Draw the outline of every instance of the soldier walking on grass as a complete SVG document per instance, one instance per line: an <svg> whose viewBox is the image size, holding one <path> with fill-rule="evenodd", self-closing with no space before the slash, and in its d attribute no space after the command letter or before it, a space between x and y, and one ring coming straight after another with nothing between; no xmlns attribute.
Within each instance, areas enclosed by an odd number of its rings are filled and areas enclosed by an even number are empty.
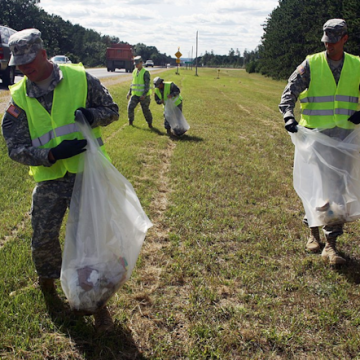
<svg viewBox="0 0 360 360"><path fill-rule="evenodd" d="M347 25L344 19L330 19L323 26L323 36L321 40L324 44L326 51L308 56L297 68L290 77L282 95L279 107L285 122L285 129L291 133L296 133L298 123L295 119L294 111L296 100L300 98L301 114L299 125L311 129L321 129L322 133L332 138L345 139L353 130L356 124L360 124L360 112L356 112L359 97L360 75L360 58L344 52L344 46L348 39ZM321 256L332 265L344 264L346 260L340 256L336 248L336 242L338 237L343 234L343 220L336 223L326 225L322 227L326 240L326 244L322 251ZM307 250L313 252L320 252L320 236L318 227L310 227L310 236L306 245ZM343 186L333 186L332 192L337 195ZM303 222L308 225L306 217Z"/></svg>
<svg viewBox="0 0 360 360"><path fill-rule="evenodd" d="M134 69L132 74L133 78L131 86L127 95L127 100L131 99L130 100L127 107L128 113L128 117L129 125L133 125L134 119L134 111L139 102L142 109L143 114L145 118L149 128L152 128L152 114L149 107L151 99L150 98L151 93L150 84L150 74L148 70L143 67L143 61L141 56L136 56L134 60L135 69Z"/></svg>
<svg viewBox="0 0 360 360"><path fill-rule="evenodd" d="M66 211L69 206L79 161L79 154L83 152L87 143L75 124L75 111L80 110L92 128L94 134L101 145L101 150L106 154L102 140L100 126L106 126L119 118L118 109L107 89L95 78L86 72L82 64L58 65L49 61L41 37L40 31L36 29L25 29L11 36L8 43L12 54L9 64L17 67L25 75L21 81L10 87L12 99L2 121L2 131L7 145L10 158L22 164L30 166L30 173L34 178L36 185L32 195L31 222L33 230L31 249L34 263L39 279L39 284L47 302L54 303L57 297L55 282L60 276L62 260L62 253L59 241L60 228ZM94 314L97 331L104 331L112 329L113 321L106 306Z"/></svg>

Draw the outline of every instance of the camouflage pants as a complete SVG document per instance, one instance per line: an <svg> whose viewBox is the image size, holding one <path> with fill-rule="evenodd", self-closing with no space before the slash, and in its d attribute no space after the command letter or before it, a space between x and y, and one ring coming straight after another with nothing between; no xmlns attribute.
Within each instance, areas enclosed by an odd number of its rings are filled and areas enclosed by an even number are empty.
<svg viewBox="0 0 360 360"><path fill-rule="evenodd" d="M164 113L164 125L165 129L171 129L171 127L169 123L165 117L165 111ZM182 102L176 107L178 107L181 112L182 112Z"/></svg>
<svg viewBox="0 0 360 360"><path fill-rule="evenodd" d="M31 220L33 232L32 241L32 257L37 272L40 277L51 278L59 278L60 274L62 259L62 252L59 240L59 233L66 211L70 204L75 178L75 174L66 174L63 178L51 181L46 181L38 183L34 189L32 197Z"/></svg>
<svg viewBox="0 0 360 360"><path fill-rule="evenodd" d="M340 223L342 224L336 224L326 225L322 226L323 234L324 232L325 237L329 238L341 236L343 233L343 228L344 224ZM308 226L308 222L306 216L306 214L303 219L303 223Z"/></svg>
<svg viewBox="0 0 360 360"><path fill-rule="evenodd" d="M135 96L132 96L128 104L127 111L128 109L128 118L129 122L133 122L134 120L134 111L139 102L141 106L143 114L148 124L151 124L153 119L152 114L149 108L151 99L149 95L147 96L146 96L144 100L140 100L140 98L141 97L133 95Z"/></svg>

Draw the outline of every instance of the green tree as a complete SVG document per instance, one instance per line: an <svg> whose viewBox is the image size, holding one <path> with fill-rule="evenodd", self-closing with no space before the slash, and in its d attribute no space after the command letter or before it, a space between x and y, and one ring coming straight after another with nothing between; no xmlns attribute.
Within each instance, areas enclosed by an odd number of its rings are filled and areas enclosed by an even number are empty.
<svg viewBox="0 0 360 360"><path fill-rule="evenodd" d="M322 26L328 19L335 18L344 18L347 22L350 39L345 49L352 54L359 55L360 27L360 3L355 0L325 0L321 1L315 0L280 0L278 7L274 9L267 19L263 27L264 31L262 39L262 47L260 51L259 63L256 68L264 74L272 77L276 79L284 79L288 77L300 63L304 60L307 55L324 50L324 45L321 41L322 32Z"/></svg>

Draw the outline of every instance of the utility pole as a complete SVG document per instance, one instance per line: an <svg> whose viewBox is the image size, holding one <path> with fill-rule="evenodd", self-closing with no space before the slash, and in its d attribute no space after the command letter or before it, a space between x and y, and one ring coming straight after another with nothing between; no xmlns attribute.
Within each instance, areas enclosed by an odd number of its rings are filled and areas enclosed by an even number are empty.
<svg viewBox="0 0 360 360"><path fill-rule="evenodd" d="M192 45L191 58L191 69L192 71L193 61L193 47Z"/></svg>
<svg viewBox="0 0 360 360"><path fill-rule="evenodd" d="M198 48L198 30L196 33L196 63L195 68L196 66L196 71L195 76L198 76L197 71L197 62L198 58L197 60Z"/></svg>

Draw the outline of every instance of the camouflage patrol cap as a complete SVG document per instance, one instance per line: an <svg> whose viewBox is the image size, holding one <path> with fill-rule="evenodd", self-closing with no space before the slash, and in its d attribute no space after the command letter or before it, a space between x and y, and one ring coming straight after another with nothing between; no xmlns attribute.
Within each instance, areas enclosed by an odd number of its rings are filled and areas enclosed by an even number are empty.
<svg viewBox="0 0 360 360"><path fill-rule="evenodd" d="M164 80L163 79L159 77L155 77L153 81L153 83L156 89Z"/></svg>
<svg viewBox="0 0 360 360"><path fill-rule="evenodd" d="M347 35L347 25L344 19L329 19L323 26L324 33L322 38L321 41L324 42L331 43L335 43L339 41L346 33Z"/></svg>
<svg viewBox="0 0 360 360"><path fill-rule="evenodd" d="M141 62L143 62L142 57L141 56L137 56L133 59L135 63L136 64L137 64Z"/></svg>
<svg viewBox="0 0 360 360"><path fill-rule="evenodd" d="M43 42L41 38L41 33L39 30L32 28L28 29L25 29L14 34L9 38L9 46L11 53L11 57L9 63L10 66L17 65L23 65L32 62L35 58L39 50L43 48Z"/></svg>

